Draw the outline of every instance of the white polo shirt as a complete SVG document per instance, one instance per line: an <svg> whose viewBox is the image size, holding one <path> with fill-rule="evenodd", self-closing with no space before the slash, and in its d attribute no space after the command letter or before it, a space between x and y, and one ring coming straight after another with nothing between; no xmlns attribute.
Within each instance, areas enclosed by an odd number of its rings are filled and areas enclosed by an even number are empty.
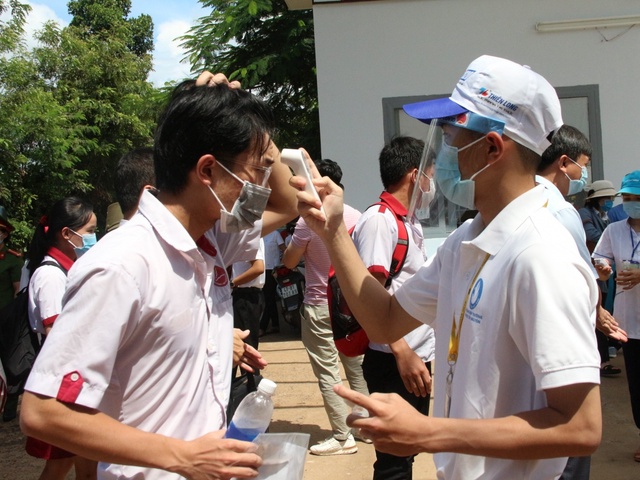
<svg viewBox="0 0 640 480"><path fill-rule="evenodd" d="M222 428L228 393L219 391L218 385L224 386L223 376L230 377L230 362L220 360L223 355L230 357L232 339L215 338L223 332L230 337L233 322L230 298L227 274L222 275L220 254L229 249L211 245L214 256L202 253L176 218L152 195L145 192L141 198L139 211L129 223L106 236L77 262L69 273L69 280L62 311L37 360L26 385L28 391L99 410L126 424L142 430L188 440ZM180 476L153 469L100 463L99 479L131 478L168 479ZM213 232L207 232L207 239L213 238ZM237 234L233 242L239 247Z"/></svg>
<svg viewBox="0 0 640 480"><path fill-rule="evenodd" d="M606 258L613 264L618 271L623 269L622 261L629 260L640 262L640 235L631 228L627 220L621 220L607 226L594 250L593 258ZM639 318L640 306L640 286L637 285L627 291L617 287L614 302L615 317L621 328L627 332L628 338L640 339L640 322Z"/></svg>
<svg viewBox="0 0 640 480"><path fill-rule="evenodd" d="M368 270L373 273L381 273L388 277L393 254L399 237L398 224L394 212L388 208L381 210L381 206L373 205L365 211L359 219L354 229L352 237L359 254ZM405 219L404 223L407 230L409 242L406 259L400 272L394 277L388 290L393 293L425 263L426 255L424 250L422 228L418 221L413 225ZM427 325L422 325L403 337L411 349L425 362L433 360L435 348L435 335L433 329ZM380 198L388 202L398 213L406 216L407 212L400 202L387 192L383 192ZM370 342L369 347L374 350L391 353L390 345Z"/></svg>
<svg viewBox="0 0 640 480"><path fill-rule="evenodd" d="M538 186L514 200L485 228L480 215L464 224L447 238L433 259L399 288L395 295L401 306L416 319L434 326L437 335L434 416L444 416L445 384L448 371L447 357L453 317L458 324L465 297L470 292L463 321L458 358L452 385L451 418L483 419L504 417L521 412L543 408L547 405L544 390L579 383L599 384L600 361L595 340L595 308L598 293L596 283L570 235L547 210L544 187ZM558 478L566 465L567 457L542 460L512 460L446 453L433 456L441 478L542 479ZM474 284L469 285L488 253L489 259Z"/></svg>

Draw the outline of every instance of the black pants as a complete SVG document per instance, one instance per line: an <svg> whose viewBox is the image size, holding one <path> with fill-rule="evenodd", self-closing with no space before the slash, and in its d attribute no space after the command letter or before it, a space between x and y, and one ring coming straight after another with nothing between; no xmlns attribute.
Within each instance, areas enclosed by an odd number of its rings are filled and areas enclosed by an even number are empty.
<svg viewBox="0 0 640 480"><path fill-rule="evenodd" d="M633 339L629 338L627 342L622 344L622 348L624 357L628 385L632 410L633 417L636 427L640 430L640 339Z"/></svg>
<svg viewBox="0 0 640 480"><path fill-rule="evenodd" d="M265 304L264 312L260 321L260 329L266 332L270 322L271 322L272 328L279 329L279 317L277 305L278 297L276 288L278 284L272 274L273 270L265 270L265 283L263 289Z"/></svg>
<svg viewBox="0 0 640 480"><path fill-rule="evenodd" d="M259 341L260 320L264 311L265 301L262 289L254 287L235 287L232 292L233 299L234 327L243 330L250 330L250 336L244 341L257 349Z"/></svg>
<svg viewBox="0 0 640 480"><path fill-rule="evenodd" d="M415 408L424 415L428 415L430 396L424 397L418 397L407 391L398 370L394 354L368 349L365 354L362 366L365 379L370 392L389 393L397 393ZM411 480L414 456L400 457L376 451L376 461L374 465L373 480ZM431 363L424 363L431 373Z"/></svg>

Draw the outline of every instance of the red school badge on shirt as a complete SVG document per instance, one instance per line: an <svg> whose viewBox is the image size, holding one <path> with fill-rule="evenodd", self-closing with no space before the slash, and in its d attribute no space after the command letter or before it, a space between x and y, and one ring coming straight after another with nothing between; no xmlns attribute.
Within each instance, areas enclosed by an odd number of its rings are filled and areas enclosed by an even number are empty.
<svg viewBox="0 0 640 480"><path fill-rule="evenodd" d="M221 267L216 265L214 268L214 284L217 286L224 286L228 284L228 279L227 272Z"/></svg>

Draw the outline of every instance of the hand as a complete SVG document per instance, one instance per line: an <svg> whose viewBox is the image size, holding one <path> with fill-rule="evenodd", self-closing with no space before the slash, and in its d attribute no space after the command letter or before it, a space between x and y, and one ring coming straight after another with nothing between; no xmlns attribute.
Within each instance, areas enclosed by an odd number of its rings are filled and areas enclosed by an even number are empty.
<svg viewBox="0 0 640 480"><path fill-rule="evenodd" d="M397 349L393 348L393 353L396 359L398 369L406 389L415 396L420 397L425 397L431 393L432 383L432 378L423 360L412 350L411 350L403 339L398 342L403 342L406 348Z"/></svg>
<svg viewBox="0 0 640 480"><path fill-rule="evenodd" d="M373 394L369 397L340 385L336 385L334 390L338 395L353 403L361 406L367 409L370 417L366 418L356 415L349 415L346 422L350 427L359 428L364 435L372 440L376 450L398 456L409 456L426 451L420 448L421 441L430 434L430 421L429 417L422 415L397 394Z"/></svg>
<svg viewBox="0 0 640 480"><path fill-rule="evenodd" d="M258 350L243 341L251 334L249 330L234 329L234 345L233 350L234 358L233 360L234 366L238 366L244 370L253 373L266 367L267 363Z"/></svg>
<svg viewBox="0 0 640 480"><path fill-rule="evenodd" d="M607 261L606 265L604 264L598 263L594 263L594 266L598 274L600 280L604 281L608 280L608 279L612 273L612 268Z"/></svg>
<svg viewBox="0 0 640 480"><path fill-rule="evenodd" d="M230 439L222 439L224 431L217 431L191 441L184 442L182 451L178 452L178 460L182 463L172 470L191 480L228 480L232 478L253 478L257 476L257 469L262 463L262 459L256 454L257 446L253 443Z"/></svg>
<svg viewBox="0 0 640 480"><path fill-rule="evenodd" d="M304 218L306 222L313 231L322 237L328 237L332 236L340 225L343 224L343 190L339 187L327 177L321 177L306 151L301 148L307 161L313 181L322 203L318 204L317 200L310 194L303 191L306 184L304 178L297 176L292 176L289 181L290 185L298 190L297 196L298 202L298 213ZM324 212L319 208L322 206Z"/></svg>
<svg viewBox="0 0 640 480"><path fill-rule="evenodd" d="M196 86L214 86L220 84L227 84L230 88L235 89L241 88L240 82L236 81L229 81L225 74L220 73L214 74L210 72L205 70L198 77L195 82Z"/></svg>
<svg viewBox="0 0 640 480"><path fill-rule="evenodd" d="M629 290L637 285L640 281L640 269L636 268L632 269L619 270L617 274L616 280L616 284L624 290Z"/></svg>
<svg viewBox="0 0 640 480"><path fill-rule="evenodd" d="M627 342L627 335L625 331L619 328L618 324L614 317L605 309L601 306L598 305L596 319L596 328L609 337L624 343Z"/></svg>

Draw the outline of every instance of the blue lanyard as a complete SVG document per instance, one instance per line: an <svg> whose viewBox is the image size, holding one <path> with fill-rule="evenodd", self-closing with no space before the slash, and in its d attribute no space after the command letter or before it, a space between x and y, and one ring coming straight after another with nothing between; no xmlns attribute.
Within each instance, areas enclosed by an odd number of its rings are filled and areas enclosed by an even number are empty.
<svg viewBox="0 0 640 480"><path fill-rule="evenodd" d="M631 256L629 260L633 260L636 251L640 245L640 239L634 246L633 235L633 231L634 233L633 227L632 229L630 225L630 238L632 247L632 251Z"/></svg>

